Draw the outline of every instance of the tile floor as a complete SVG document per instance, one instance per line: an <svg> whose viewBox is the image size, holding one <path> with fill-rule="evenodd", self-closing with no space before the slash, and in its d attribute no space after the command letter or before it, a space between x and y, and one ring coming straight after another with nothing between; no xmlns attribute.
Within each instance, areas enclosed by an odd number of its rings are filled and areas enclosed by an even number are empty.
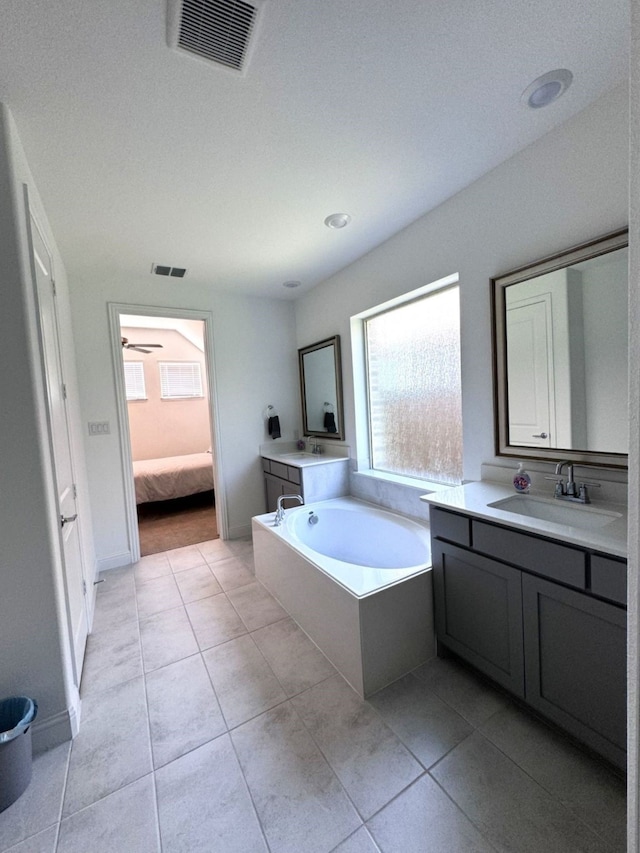
<svg viewBox="0 0 640 853"><path fill-rule="evenodd" d="M136 566L107 573L98 591L94 632L89 639L82 688L82 727L76 741L35 757L33 780L25 795L0 815L0 850L15 853L200 853L376 853L515 851L519 853L625 850L625 784L610 770L528 715L451 660L433 660L363 703L253 575L251 543L218 540L143 558Z"/></svg>

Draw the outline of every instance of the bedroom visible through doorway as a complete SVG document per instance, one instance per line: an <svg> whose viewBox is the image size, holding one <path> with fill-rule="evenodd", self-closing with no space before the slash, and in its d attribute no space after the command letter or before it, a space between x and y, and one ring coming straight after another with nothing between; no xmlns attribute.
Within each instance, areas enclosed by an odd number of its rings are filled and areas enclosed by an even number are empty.
<svg viewBox="0 0 640 853"><path fill-rule="evenodd" d="M218 538L214 484L214 460L211 443L210 404L204 341L204 321L191 319L119 314L127 411L141 557L147 555Z"/></svg>

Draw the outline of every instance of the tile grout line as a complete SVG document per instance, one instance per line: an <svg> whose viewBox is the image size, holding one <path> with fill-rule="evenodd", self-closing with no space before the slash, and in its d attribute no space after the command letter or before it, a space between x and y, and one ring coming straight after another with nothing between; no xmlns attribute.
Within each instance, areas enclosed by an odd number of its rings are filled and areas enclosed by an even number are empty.
<svg viewBox="0 0 640 853"><path fill-rule="evenodd" d="M609 847L611 846L609 840L593 827L556 793L550 790L541 782L533 776L513 757L479 728L475 731L481 736L507 759L519 769L524 775L557 804L572 816L587 829L598 839L604 843Z"/></svg>
<svg viewBox="0 0 640 853"><path fill-rule="evenodd" d="M57 851L60 839L61 825L63 819L62 815L66 794L66 790L68 778L71 757L71 753L73 746L73 741L72 741L69 748L67 756L62 789L62 794L58 811L58 817L55 825L56 827L55 837L53 849L54 853Z"/></svg>
<svg viewBox="0 0 640 853"><path fill-rule="evenodd" d="M473 826L483 839L491 848L499 853L499 849L487 838L485 834L471 817L466 812L462 807L444 787L440 783L436 777L435 777L429 772L428 774L430 778L454 806L469 822Z"/></svg>
<svg viewBox="0 0 640 853"><path fill-rule="evenodd" d="M556 795L549 791L523 768L517 761L505 752L477 727L474 732L467 736L466 740L476 733L479 736L495 749L525 776L556 805L573 818L593 835L595 839L601 841L610 847L609 841L603 837L590 826L571 809ZM471 818L457 802L438 781L436 777L432 776L434 780L445 792L471 822L475 824ZM443 756L442 761L447 756Z"/></svg>
<svg viewBox="0 0 640 853"><path fill-rule="evenodd" d="M155 823L156 837L158 841L158 851L162 850L162 844L159 817L159 811L157 789L155 775L155 757L153 749L153 743L151 734L149 704L147 686L147 675L145 671L144 654L142 643L140 625L140 613L138 603L138 593L134 578L134 597L138 622L138 638L140 657L142 668L142 678L146 710L146 714L148 746L150 758L152 783L153 789L153 799L155 806Z"/></svg>
<svg viewBox="0 0 640 853"><path fill-rule="evenodd" d="M245 788L249 796L252 807L257 820L260 831L264 840L267 851L272 851L271 845L269 844L265 828L256 805L254 797L250 787L243 767L236 749L236 745L230 731L228 731L227 733L236 760L240 771Z"/></svg>

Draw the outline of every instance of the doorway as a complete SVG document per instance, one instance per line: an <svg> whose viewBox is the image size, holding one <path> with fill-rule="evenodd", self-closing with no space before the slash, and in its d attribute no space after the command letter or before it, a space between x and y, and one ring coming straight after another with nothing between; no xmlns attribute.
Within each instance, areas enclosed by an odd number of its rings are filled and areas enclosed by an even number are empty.
<svg viewBox="0 0 640 853"><path fill-rule="evenodd" d="M217 538L224 534L224 506L216 486L219 481L216 462L214 421L216 408L211 356L210 317L190 311L124 306L110 306L114 336L114 360L117 364L118 402L132 559Z"/></svg>

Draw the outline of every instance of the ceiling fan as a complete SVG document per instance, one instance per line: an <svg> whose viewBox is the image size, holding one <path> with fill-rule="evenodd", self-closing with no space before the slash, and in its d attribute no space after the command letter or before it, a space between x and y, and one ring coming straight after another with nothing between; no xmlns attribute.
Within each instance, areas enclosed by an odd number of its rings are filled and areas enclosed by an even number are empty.
<svg viewBox="0 0 640 853"><path fill-rule="evenodd" d="M140 352L146 353L150 353L151 349L146 348L161 348L164 346L160 344L147 344L129 343L129 339L123 336L121 339L123 349L124 348L134 350Z"/></svg>

